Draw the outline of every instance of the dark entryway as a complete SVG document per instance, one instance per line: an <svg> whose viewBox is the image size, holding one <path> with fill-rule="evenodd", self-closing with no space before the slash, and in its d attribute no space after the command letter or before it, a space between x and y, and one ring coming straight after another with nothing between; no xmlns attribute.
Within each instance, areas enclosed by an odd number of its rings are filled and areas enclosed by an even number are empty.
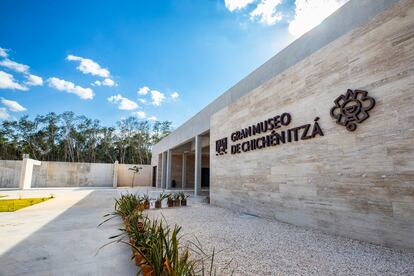
<svg viewBox="0 0 414 276"><path fill-rule="evenodd" d="M153 166L153 170L152 183L152 187L156 187L156 182L157 170L157 166Z"/></svg>
<svg viewBox="0 0 414 276"><path fill-rule="evenodd" d="M209 172L209 168L202 168L201 182L201 186L204 187L209 187L209 177L210 173Z"/></svg>

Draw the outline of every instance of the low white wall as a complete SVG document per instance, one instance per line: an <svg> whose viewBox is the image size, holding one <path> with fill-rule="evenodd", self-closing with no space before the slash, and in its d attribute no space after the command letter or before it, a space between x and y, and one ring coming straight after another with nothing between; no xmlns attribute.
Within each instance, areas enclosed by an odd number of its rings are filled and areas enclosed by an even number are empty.
<svg viewBox="0 0 414 276"><path fill-rule="evenodd" d="M118 177L118 187L127 186L132 186L133 172L134 171L128 169L134 167L132 166L137 166L142 168L139 173L135 174L133 186L151 186L151 182L152 166L150 165L145 165L123 164L119 164Z"/></svg>
<svg viewBox="0 0 414 276"><path fill-rule="evenodd" d="M38 187L113 187L114 164L110 163L87 163L65 162L60 162L42 161L40 166L34 166L31 187L35 188ZM0 160L0 188L18 188L21 171L22 161ZM136 164L119 164L118 173L118 186L131 186L133 174L128 168L132 168ZM135 175L134 186L151 186L151 165L141 165L137 164L136 166L144 168L140 172Z"/></svg>

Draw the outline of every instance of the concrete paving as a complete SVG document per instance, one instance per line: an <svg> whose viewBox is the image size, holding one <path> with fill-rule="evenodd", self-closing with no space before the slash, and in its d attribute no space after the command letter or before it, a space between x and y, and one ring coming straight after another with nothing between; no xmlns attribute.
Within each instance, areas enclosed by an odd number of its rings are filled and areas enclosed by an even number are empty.
<svg viewBox="0 0 414 276"><path fill-rule="evenodd" d="M184 238L192 240L196 236L202 243L207 253L215 247L217 253L215 262L219 271L218 275L228 275L233 271L235 275L414 275L414 252L387 248L349 239L325 234L321 232L246 215L235 213L224 209L202 204L202 197L189 198L189 207L173 208L149 211L150 216L163 217L170 223L177 223L183 227ZM137 269L131 260L129 247L119 244L109 245L96 254L98 249L108 241L108 237L116 233L121 223L120 219L115 219L98 228L104 214L112 211L115 197L122 193L131 192L149 193L153 198L161 191L155 188L97 189L71 188L67 189L39 189L26 191L12 190L0 190L0 195L6 195L11 198L55 195L54 199L11 213L0 213L0 275L136 275Z"/></svg>
<svg viewBox="0 0 414 276"><path fill-rule="evenodd" d="M120 220L115 219L98 228L97 226L102 220L103 215L113 210L114 199L118 194L118 190L112 189L83 189L40 189L25 191L12 190L0 191L0 195L9 195L9 198L22 196L23 197L44 196L55 195L54 199L11 213L0 213L0 275L133 275L137 274L137 268L130 259L131 252L125 245L119 244L110 245L97 252L100 247L108 242L108 237L118 232L117 229L120 225Z"/></svg>

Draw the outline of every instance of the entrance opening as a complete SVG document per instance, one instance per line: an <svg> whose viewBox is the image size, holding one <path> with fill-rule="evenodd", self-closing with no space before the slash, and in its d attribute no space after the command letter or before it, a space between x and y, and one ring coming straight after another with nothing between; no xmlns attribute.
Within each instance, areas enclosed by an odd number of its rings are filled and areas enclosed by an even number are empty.
<svg viewBox="0 0 414 276"><path fill-rule="evenodd" d="M156 180L157 174L157 166L153 166L152 181L152 187L156 187L156 182L157 178Z"/></svg>
<svg viewBox="0 0 414 276"><path fill-rule="evenodd" d="M202 168L201 181L201 186L204 187L209 187L209 183L210 169L208 168Z"/></svg>
<svg viewBox="0 0 414 276"><path fill-rule="evenodd" d="M210 142L209 131L201 135L201 152L199 152L201 158L196 160L196 150L195 139L192 139L180 145L163 152L158 157L158 168L157 172L158 178L156 179L157 187L166 187L163 185L167 184L168 189L177 190L184 190L189 193L196 190L195 187L196 182L199 178L201 183L197 183L202 187L197 191L200 196L209 196L210 180ZM196 181L196 162L201 161L198 164L200 170L200 175L197 175L198 179ZM167 175L169 183L166 183L167 179ZM155 169L153 166L154 173L155 175ZM152 184L154 187L154 182Z"/></svg>

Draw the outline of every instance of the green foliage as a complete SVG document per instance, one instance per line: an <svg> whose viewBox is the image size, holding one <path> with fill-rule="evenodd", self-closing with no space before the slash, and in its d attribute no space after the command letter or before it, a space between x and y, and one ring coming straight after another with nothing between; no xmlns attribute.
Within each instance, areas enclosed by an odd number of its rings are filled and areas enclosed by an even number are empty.
<svg viewBox="0 0 414 276"><path fill-rule="evenodd" d="M162 202L163 200L168 198L169 196L169 194L161 192L157 198L156 201L158 202Z"/></svg>
<svg viewBox="0 0 414 276"><path fill-rule="evenodd" d="M0 212L13 212L20 209L42 202L46 201L52 198L53 197L50 197L46 198L30 198L10 199L4 199L0 200Z"/></svg>
<svg viewBox="0 0 414 276"><path fill-rule="evenodd" d="M149 164L151 160L151 147L172 131L171 122L158 122L141 121L134 117L130 117L117 122L116 127L105 127L97 120L93 120L84 116L78 116L71 112L66 112L58 114L52 112L45 115L38 115L32 121L28 116L24 116L17 120L12 121L4 120L0 126L0 159L7 160L20 160L23 154L29 154L32 158L43 161L90 162L103 162L112 163L117 160L121 163L140 164Z"/></svg>
<svg viewBox="0 0 414 276"><path fill-rule="evenodd" d="M116 215L120 216L123 218L127 217L134 212L134 210L138 207L142 200L142 199L139 195L133 194L126 194L121 196L119 199L115 199L115 211Z"/></svg>
<svg viewBox="0 0 414 276"><path fill-rule="evenodd" d="M140 205L140 197L132 194L128 194L120 197L116 202L114 216L122 216L125 228L118 229L122 232L111 237L111 241L100 248L101 249L106 246L113 243L123 243L128 245L132 250L133 254L132 258L141 269L142 275L167 276L173 276L218 275L214 266L215 249L211 255L205 253L200 242L196 239L197 243L193 242L182 242L180 234L181 227L175 224L172 228L164 219L151 219L143 213L143 209L136 207ZM173 195L161 193L157 200L173 197ZM149 272L144 273L144 269L149 269Z"/></svg>
<svg viewBox="0 0 414 276"><path fill-rule="evenodd" d="M184 200L188 198L189 196L190 195L183 193L185 192L180 191L182 192L178 192L178 197L180 200Z"/></svg>

